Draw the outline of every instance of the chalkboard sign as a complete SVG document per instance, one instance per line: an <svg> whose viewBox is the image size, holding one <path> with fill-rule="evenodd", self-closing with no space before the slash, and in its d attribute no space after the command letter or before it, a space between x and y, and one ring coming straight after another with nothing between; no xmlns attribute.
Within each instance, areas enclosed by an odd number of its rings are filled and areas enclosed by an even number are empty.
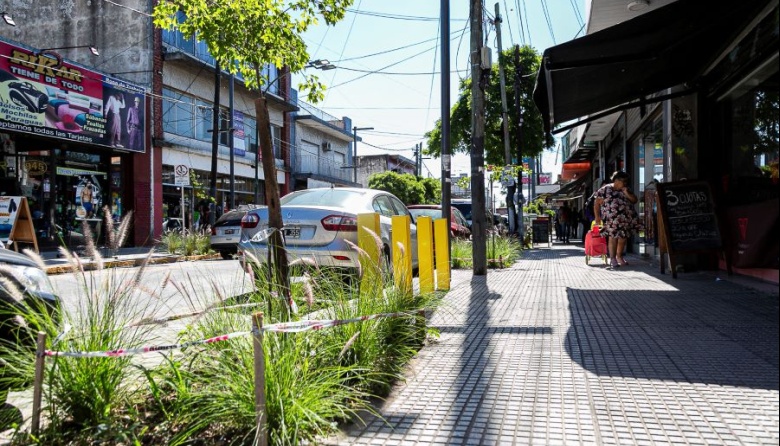
<svg viewBox="0 0 780 446"><path fill-rule="evenodd" d="M723 251L723 245L715 205L709 184L704 181L679 181L681 182L657 183L658 225L658 230L660 237L661 254L668 253L670 258L670 268L676 278L676 269L674 263L674 253L694 253L710 251ZM661 272L665 271L663 258L661 264Z"/></svg>
<svg viewBox="0 0 780 446"><path fill-rule="evenodd" d="M539 218L532 220L532 239L533 243L550 243L550 218Z"/></svg>

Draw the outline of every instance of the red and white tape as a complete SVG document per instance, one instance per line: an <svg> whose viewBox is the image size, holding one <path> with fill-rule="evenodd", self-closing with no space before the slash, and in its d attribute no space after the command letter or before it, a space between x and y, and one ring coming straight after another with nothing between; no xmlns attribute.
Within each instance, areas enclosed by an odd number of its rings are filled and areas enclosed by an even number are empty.
<svg viewBox="0 0 780 446"><path fill-rule="evenodd" d="M146 346L137 348L125 349L120 349L109 351L77 352L44 351L44 356L53 357L74 357L78 358L93 357L120 357L137 355L147 353L181 349L197 345L211 344L249 335L252 331L244 331L231 333L197 341L193 341L177 344L172 344L153 346Z"/></svg>
<svg viewBox="0 0 780 446"><path fill-rule="evenodd" d="M76 358L99 357L121 357L137 355L148 353L176 350L198 345L212 344L257 333L252 331L240 331L196 341L192 341L178 344L172 344L153 346L145 346L137 348L119 349L108 351L76 352L45 351L43 356L52 357L72 357ZM289 333L323 329L353 323L383 318L406 317L424 314L425 310L418 310L414 312L383 313L348 319L334 320L305 320L294 322L273 324L262 327L262 332L284 332Z"/></svg>

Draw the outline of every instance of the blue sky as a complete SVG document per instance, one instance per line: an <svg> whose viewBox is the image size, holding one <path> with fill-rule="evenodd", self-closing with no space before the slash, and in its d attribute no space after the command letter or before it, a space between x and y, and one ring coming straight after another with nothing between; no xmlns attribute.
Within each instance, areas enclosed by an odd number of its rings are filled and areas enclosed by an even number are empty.
<svg viewBox="0 0 780 446"><path fill-rule="evenodd" d="M439 28L440 2L435 0L355 0L344 20L334 27L314 26L304 36L312 59L327 59L339 69L315 72L328 88L325 100L315 106L336 117L349 116L357 127L374 127L373 131L358 132L364 142L358 145L358 154L397 153L413 159L413 145L424 141L424 133L430 130L440 115L440 53ZM582 36L586 0L498 0L502 18L502 45L505 50L515 44L531 44L540 54L546 48ZM451 104L457 99L459 79L467 76L470 39L468 25L469 1L450 1L451 63ZM469 157L461 154L453 159L453 175L469 172ZM440 160L426 160L423 176L440 177ZM492 24L484 29L488 31L486 45L493 48L493 60L496 61L496 33ZM561 168L553 164L555 153L545 155L544 166L547 171ZM496 0L484 4L488 20L493 21ZM294 87L299 82L294 77Z"/></svg>

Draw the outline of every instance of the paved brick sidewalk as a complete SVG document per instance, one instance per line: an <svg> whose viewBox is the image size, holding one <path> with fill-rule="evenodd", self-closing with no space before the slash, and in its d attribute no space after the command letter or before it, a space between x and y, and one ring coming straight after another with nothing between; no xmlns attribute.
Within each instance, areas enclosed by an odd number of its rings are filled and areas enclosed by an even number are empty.
<svg viewBox="0 0 780 446"><path fill-rule="evenodd" d="M628 259L632 265L609 272L596 259L587 267L581 247L556 245L551 249L526 250L522 259L510 269L490 272L487 277L471 278L470 272L454 271L453 287L430 323L441 330L441 337L423 349L408 370L406 382L398 386L379 411L384 419L365 417L366 425L352 424L343 435L326 440L327 444L421 445L690 444L745 445L778 444L780 416L778 361L778 295L759 292L727 280L716 280L714 273L686 273L675 279L636 257Z"/></svg>

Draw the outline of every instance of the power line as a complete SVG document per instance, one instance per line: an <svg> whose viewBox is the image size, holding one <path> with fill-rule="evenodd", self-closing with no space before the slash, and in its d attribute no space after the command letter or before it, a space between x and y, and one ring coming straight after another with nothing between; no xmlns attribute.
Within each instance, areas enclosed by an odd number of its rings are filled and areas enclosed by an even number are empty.
<svg viewBox="0 0 780 446"><path fill-rule="evenodd" d="M414 16L395 14L356 10L349 8L346 10L357 15L363 15L384 18L397 20L414 21L438 21L441 19L438 17L430 17ZM451 18L450 21L468 21L468 19Z"/></svg>
<svg viewBox="0 0 780 446"><path fill-rule="evenodd" d="M547 23L548 29L550 33L553 43L553 44L557 44L554 34L551 20L547 5L546 0L541 0L542 8L545 19Z"/></svg>

